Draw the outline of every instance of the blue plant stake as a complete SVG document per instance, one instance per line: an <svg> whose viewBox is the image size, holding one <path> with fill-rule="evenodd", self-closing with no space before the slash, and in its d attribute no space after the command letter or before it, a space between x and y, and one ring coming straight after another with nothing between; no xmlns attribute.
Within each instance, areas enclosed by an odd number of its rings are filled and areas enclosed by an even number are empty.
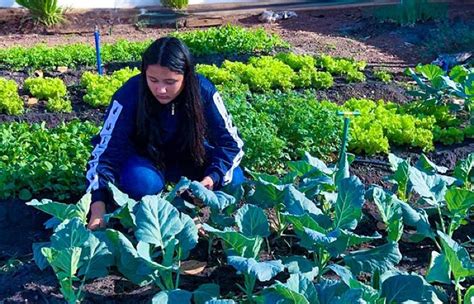
<svg viewBox="0 0 474 304"><path fill-rule="evenodd" d="M96 57L97 61L97 70L99 75L101 75L103 74L102 69L102 65L100 51L100 35L99 30L97 25L95 28L94 36L95 38Z"/></svg>

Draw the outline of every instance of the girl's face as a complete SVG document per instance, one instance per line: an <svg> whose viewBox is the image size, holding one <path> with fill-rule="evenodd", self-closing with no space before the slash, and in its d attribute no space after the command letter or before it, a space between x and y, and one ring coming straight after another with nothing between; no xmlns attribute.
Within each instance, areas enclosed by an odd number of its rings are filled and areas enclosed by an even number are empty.
<svg viewBox="0 0 474 304"><path fill-rule="evenodd" d="M150 90L159 103L164 105L171 102L180 94L184 87L184 75L180 74L158 64L154 64L147 67L146 73L147 83Z"/></svg>

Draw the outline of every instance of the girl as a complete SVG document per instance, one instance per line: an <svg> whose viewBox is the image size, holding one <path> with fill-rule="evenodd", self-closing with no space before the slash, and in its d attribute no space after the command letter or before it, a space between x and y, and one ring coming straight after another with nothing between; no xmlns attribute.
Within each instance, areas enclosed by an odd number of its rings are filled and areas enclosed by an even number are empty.
<svg viewBox="0 0 474 304"><path fill-rule="evenodd" d="M154 41L143 54L141 74L131 78L115 93L105 116L105 122L99 135L93 139L94 148L87 170L88 192L92 192L92 202L88 227L94 229L105 226L103 217L112 200L107 185L111 181L136 201L145 195L159 194L167 181L177 182L182 175L194 180L198 180L209 189L219 189L227 185L236 186L242 183L244 178L239 164L243 156L243 144L218 92L212 83L202 76L196 74L189 50L179 39L167 37Z"/></svg>

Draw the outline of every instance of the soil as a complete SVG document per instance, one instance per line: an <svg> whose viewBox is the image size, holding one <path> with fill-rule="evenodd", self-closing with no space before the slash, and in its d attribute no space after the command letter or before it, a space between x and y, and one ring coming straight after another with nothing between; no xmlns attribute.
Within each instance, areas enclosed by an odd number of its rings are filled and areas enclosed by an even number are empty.
<svg viewBox="0 0 474 304"><path fill-rule="evenodd" d="M383 67L394 73L396 81L402 82L407 80L402 73L405 67L429 62L435 58L423 51L429 30L438 25L434 21L412 27L402 28L390 23L381 23L372 17L366 9L347 9L343 10L315 10L298 12L299 17L272 24L263 24L267 30L278 34L291 43L295 52L316 54L325 53L333 56L350 57L368 62L367 82L350 84L337 78L334 87L316 93L318 99L327 99L340 103L352 97L389 100L399 103L408 103L411 99L397 82L383 84L372 77L372 69ZM50 270L40 271L32 260L31 243L47 241L51 233L41 226L48 217L28 207L21 201L0 201L0 267L8 261L17 260L21 262L19 266L5 273L0 272L0 303L64 303L54 273ZM112 42L119 39L140 40L163 36L175 29L169 27L141 28L137 22L137 11L101 10L67 15L68 22L54 29L47 29L39 27L28 20L24 11L12 10L0 10L0 47L45 43L49 45L82 42L93 43L92 31L97 24L101 30L103 42ZM73 112L69 114L57 114L47 113L42 104L32 107L23 115L16 117L0 114L0 122L14 121L39 122L45 121L48 126L56 126L61 122L76 119L101 122L103 110L92 109L82 102L83 91L77 85L84 69L63 72L46 72L45 76L59 76L65 81L71 94ZM242 277L237 275L232 267L224 266L225 256L217 242L210 256L207 252L207 241L202 240L191 255L192 259L208 263L206 269L198 275L182 275L181 289L193 290L202 283L215 282L221 286L221 294L230 296L241 293L235 285L244 283ZM153 287L137 287L121 277L113 268L111 274L104 278L94 280L85 285L86 303L146 303L158 290ZM351 167L351 173L357 175L365 185L376 184L390 188L384 177L390 174L387 156L366 157L359 156ZM432 243L426 241L419 244L401 243L402 261L398 268L424 274L429 261L429 254L434 248ZM468 141L460 145L447 147L439 146L427 156L438 164L453 169L456 162L474 151L474 142ZM356 232L370 236L375 232L379 217L373 205L367 203L363 209L365 216ZM450 7L448 20L474 20L474 5L464 4ZM298 253L301 249L295 244L287 244L280 240L271 240L272 252L263 252L262 260L291 250ZM255 15L236 15L225 17L224 21L251 27L262 26ZM218 64L225 59L246 61L246 55L197 57L197 62ZM14 72L0 69L0 77L13 79L21 84L30 74L25 71ZM467 241L466 237L474 234L473 221L454 236L458 240ZM418 158L420 151L399 148L395 153L402 157ZM111 71L132 63L115 63L105 67ZM452 290L448 287L450 302L454 303ZM28 97L24 92L20 92L25 102ZM279 280L287 279L283 273Z"/></svg>

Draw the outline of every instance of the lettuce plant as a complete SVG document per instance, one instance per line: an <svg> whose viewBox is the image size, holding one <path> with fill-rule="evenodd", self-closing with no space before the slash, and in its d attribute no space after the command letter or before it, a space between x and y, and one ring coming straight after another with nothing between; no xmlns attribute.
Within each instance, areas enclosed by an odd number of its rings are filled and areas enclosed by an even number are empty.
<svg viewBox="0 0 474 304"><path fill-rule="evenodd" d="M24 109L23 101L20 97L18 93L18 86L14 80L8 80L4 78L0 78L0 113L5 113L9 115L19 115L23 113Z"/></svg>
<svg viewBox="0 0 474 304"><path fill-rule="evenodd" d="M230 86L235 85L235 83L246 84L252 92L268 92L274 90L288 91L296 87L301 88L308 88L323 89L332 87L333 83L333 78L330 73L316 70L314 64L308 56L297 55L289 53L276 56L251 57L247 64L240 62L225 61L220 68L215 66L203 65L197 65L197 71L210 79L215 83Z"/></svg>
<svg viewBox="0 0 474 304"><path fill-rule="evenodd" d="M48 100L48 99L59 98L64 97L67 93L67 88L63 81L59 78L41 77L36 77L32 78L27 78L24 84L24 88L29 91L31 95L39 99Z"/></svg>
<svg viewBox="0 0 474 304"><path fill-rule="evenodd" d="M389 71L381 69L380 70L376 70L372 73L374 73L374 77L379 80L387 84L391 82L392 81L392 77Z"/></svg>
<svg viewBox="0 0 474 304"><path fill-rule="evenodd" d="M111 101L111 99L116 90L120 88L128 79L140 73L140 72L137 68L131 69L127 67L127 68L116 71L110 75L106 75L102 76L88 71L84 72L81 78L81 86L87 91L83 98L84 101L93 107L106 107Z"/></svg>
<svg viewBox="0 0 474 304"><path fill-rule="evenodd" d="M322 55L316 58L316 65L317 67L327 71L333 75L344 76L348 82L362 82L366 80L365 75L362 73L366 66L366 62L362 61L355 61L351 59L341 58L334 58L328 55Z"/></svg>
<svg viewBox="0 0 474 304"><path fill-rule="evenodd" d="M58 97L56 98L52 98L48 99L46 106L47 110L51 112L61 112L68 113L72 112L72 105L70 100L66 98L62 98Z"/></svg>

